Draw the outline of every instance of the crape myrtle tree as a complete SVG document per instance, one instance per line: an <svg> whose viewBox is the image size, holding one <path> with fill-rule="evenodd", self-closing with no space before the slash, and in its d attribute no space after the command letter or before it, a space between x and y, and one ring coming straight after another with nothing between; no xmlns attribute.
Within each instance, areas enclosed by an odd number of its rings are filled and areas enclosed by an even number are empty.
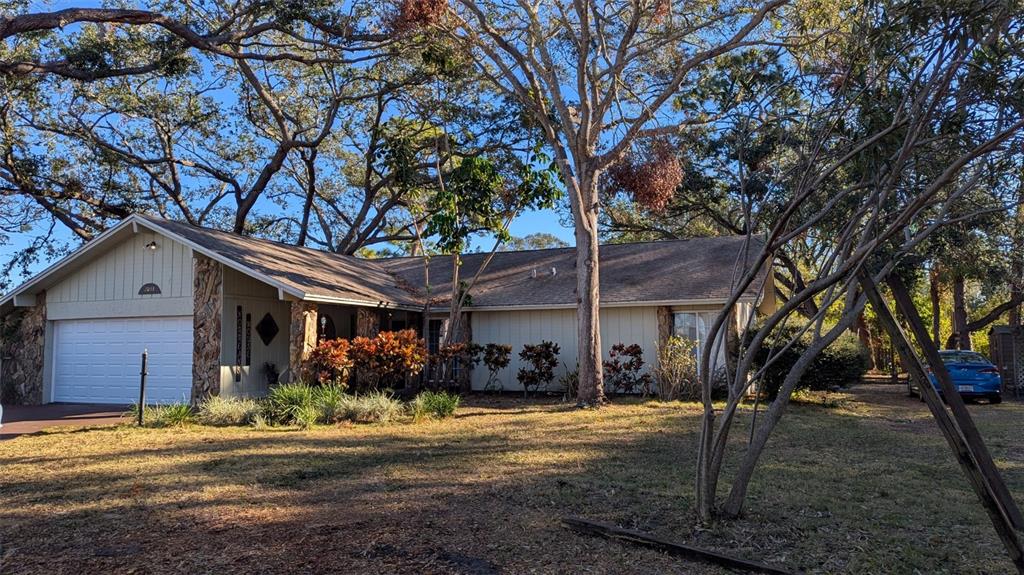
<svg viewBox="0 0 1024 575"><path fill-rule="evenodd" d="M665 190L664 174L676 177L679 167L671 152L671 137L686 127L710 122L707 111L681 109L674 104L678 91L715 58L736 49L769 41L767 21L787 0L676 3L667 1L524 1L508 3L485 0L458 0L451 2L417 2L420 24L442 29L466 46L480 71L501 91L519 102L549 148L569 201L575 232L577 286L576 291L581 405L600 405L604 400L602 384L602 356L599 326L599 184L603 175L622 162L640 178L649 178L659 190Z"/></svg>
<svg viewBox="0 0 1024 575"><path fill-rule="evenodd" d="M786 245L805 237L813 244L813 275L773 312L746 327L735 364L729 366L728 400L720 410L711 403L710 351L700 357L703 413L697 462L696 499L699 519L708 520L719 512L730 517L741 513L749 483L763 450L787 406L792 391L817 354L855 324L867 300L859 288L858 273L869 273L877 283L893 273L914 274L914 265L898 265L923 249L922 243L939 229L1013 207L997 189L983 184L1022 154L1022 116L1021 15L1005 6L930 6L896 1L856 9L825 46L791 51L807 103L794 115L783 146L774 158L785 195L775 208L762 211L758 196L744 197L743 212L750 221L747 249L741 254L731 297L708 331L709 342L721 336L741 294L765 281L761 272ZM807 351L787 372L777 398L755 419L725 499L717 499L723 461L735 445L729 442L739 404L761 375L752 368L756 356L767 350L768 365L800 337L808 344ZM809 317L799 309L810 300L818 310ZM772 214L763 220L754 218L761 213Z"/></svg>

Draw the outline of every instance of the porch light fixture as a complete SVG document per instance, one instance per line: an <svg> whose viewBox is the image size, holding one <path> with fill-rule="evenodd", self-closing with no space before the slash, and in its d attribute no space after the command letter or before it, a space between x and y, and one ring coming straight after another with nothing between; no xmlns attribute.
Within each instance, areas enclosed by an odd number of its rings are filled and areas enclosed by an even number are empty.
<svg viewBox="0 0 1024 575"><path fill-rule="evenodd" d="M150 251L154 251L158 248L158 244L154 241L152 241L144 245L144 248Z"/></svg>

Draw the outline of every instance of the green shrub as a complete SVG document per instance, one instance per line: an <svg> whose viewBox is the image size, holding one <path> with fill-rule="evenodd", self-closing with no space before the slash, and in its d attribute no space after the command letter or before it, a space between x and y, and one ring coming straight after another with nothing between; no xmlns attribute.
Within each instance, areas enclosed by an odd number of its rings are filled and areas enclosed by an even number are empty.
<svg viewBox="0 0 1024 575"><path fill-rule="evenodd" d="M558 364L559 344L544 340L539 344L524 344L523 349L519 354L520 359L529 367L522 367L518 370L517 379L522 386L525 395L532 391L546 390L549 384L553 381L555 376L554 371Z"/></svg>
<svg viewBox="0 0 1024 575"><path fill-rule="evenodd" d="M506 344L502 344L488 343L483 349L483 361L488 370L488 378L484 388L485 391L493 390L502 391L503 385L498 377L498 373L510 364L512 347Z"/></svg>
<svg viewBox="0 0 1024 575"><path fill-rule="evenodd" d="M146 405L143 412L144 426L149 427L168 427L183 426L194 422L194 415L190 405L183 403L164 404ZM135 403L127 414L133 421L137 421L139 406Z"/></svg>
<svg viewBox="0 0 1024 575"><path fill-rule="evenodd" d="M606 390L618 393L631 394L639 392L645 396L650 393L653 380L650 374L642 371L645 364L643 357L643 351L640 345L636 344L627 345L622 343L617 343L610 348L608 360L603 360L604 374L604 383Z"/></svg>
<svg viewBox="0 0 1024 575"><path fill-rule="evenodd" d="M261 406L255 399L229 398L217 396L210 396L199 407L197 418L198 422L204 425L217 426L235 426L251 424L260 412Z"/></svg>
<svg viewBox="0 0 1024 575"><path fill-rule="evenodd" d="M418 421L429 418L444 419L450 417L454 414L460 403L461 399L458 395L445 392L441 392L425 391L416 396L414 400L410 403L410 411L416 421Z"/></svg>
<svg viewBox="0 0 1024 575"><path fill-rule="evenodd" d="M316 410L317 414L317 421L328 424L335 423L341 419L343 404L348 396L344 392L344 386L337 384L327 384L313 388L312 397L312 403Z"/></svg>
<svg viewBox="0 0 1024 575"><path fill-rule="evenodd" d="M846 332L818 355L812 362L793 390L823 391L836 387L845 387L859 382L869 367L869 353L854 333ZM772 399L776 398L787 375L796 362L807 350L811 338L804 336L785 351L780 354L766 370L761 381L761 391ZM767 362L768 350L766 345L755 358L754 367L759 370ZM783 336L780 341L789 341L790 337Z"/></svg>
<svg viewBox="0 0 1024 575"><path fill-rule="evenodd" d="M359 423L386 423L396 419L405 412L402 403L387 393L379 391L375 391L363 395L355 396L344 396L339 407L339 420L347 420Z"/></svg>
<svg viewBox="0 0 1024 575"><path fill-rule="evenodd" d="M264 403L264 412L269 423L276 425L301 425L300 420L308 419L308 410L313 409L313 388L307 384L299 382L282 384L272 387Z"/></svg>

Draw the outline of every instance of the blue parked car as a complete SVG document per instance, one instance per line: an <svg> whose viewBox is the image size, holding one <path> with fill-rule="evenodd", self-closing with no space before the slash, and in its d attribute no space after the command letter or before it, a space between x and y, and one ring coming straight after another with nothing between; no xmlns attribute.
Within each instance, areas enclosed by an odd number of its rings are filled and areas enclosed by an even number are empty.
<svg viewBox="0 0 1024 575"><path fill-rule="evenodd" d="M997 368L987 359L979 353L971 351L955 350L942 350L939 354L953 381L960 395L965 399L987 398L990 403L998 403L1002 402L1001 393L1001 377ZM937 392L942 395L936 376L929 367L928 372L929 380Z"/></svg>

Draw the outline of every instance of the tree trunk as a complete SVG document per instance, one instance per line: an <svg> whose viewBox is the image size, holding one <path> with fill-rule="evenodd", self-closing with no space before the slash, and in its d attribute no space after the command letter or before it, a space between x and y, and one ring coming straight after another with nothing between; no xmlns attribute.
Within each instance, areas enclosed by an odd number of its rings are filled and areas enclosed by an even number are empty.
<svg viewBox="0 0 1024 575"><path fill-rule="evenodd" d="M857 317L855 324L855 328L858 338L865 349L869 351L869 362L868 369L873 370L881 364L881 358L877 354L877 346L874 345L873 339L868 327L864 312L862 311Z"/></svg>
<svg viewBox="0 0 1024 575"><path fill-rule="evenodd" d="M957 349L968 350L972 349L971 337L968 328L968 318L966 306L965 289L965 280L962 276L958 275L953 278L953 298L954 302L953 315L955 341Z"/></svg>
<svg viewBox="0 0 1024 575"><path fill-rule="evenodd" d="M303 151L300 155L306 172L306 196L304 200L299 232L296 245L301 246L305 246L308 238L308 232L312 207L316 192L316 167L315 163L318 152L315 148L307 152Z"/></svg>
<svg viewBox="0 0 1024 575"><path fill-rule="evenodd" d="M578 355L579 366L578 404L582 406L596 406L604 403L602 352L599 324L599 262L598 217L596 199L596 175L591 174L580 181L582 205L574 210L575 222L577 297Z"/></svg>
<svg viewBox="0 0 1024 575"><path fill-rule="evenodd" d="M941 348L941 316L940 285L939 274L936 266L933 262L929 275L929 291L931 307L932 321L932 330L933 342L937 348Z"/></svg>

